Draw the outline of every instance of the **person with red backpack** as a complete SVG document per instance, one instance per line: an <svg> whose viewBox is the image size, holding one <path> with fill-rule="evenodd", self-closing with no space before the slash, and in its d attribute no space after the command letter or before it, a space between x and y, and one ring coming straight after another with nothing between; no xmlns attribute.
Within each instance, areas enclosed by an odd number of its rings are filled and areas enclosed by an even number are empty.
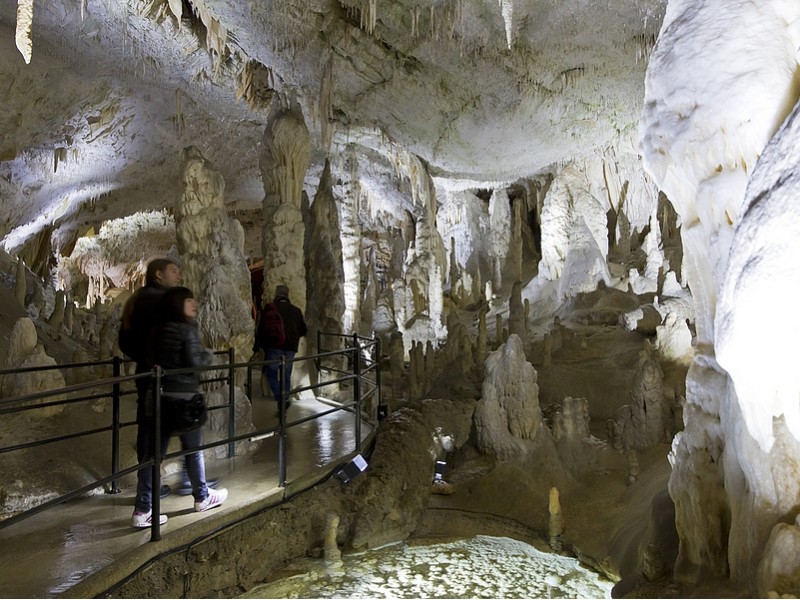
<svg viewBox="0 0 800 600"><path fill-rule="evenodd" d="M266 361L271 361L262 368L275 400L280 404L285 402L288 409L288 397L291 386L292 362L298 349L300 338L307 334L307 327L301 309L291 303L289 299L289 289L285 284L276 285L274 300L262 309L256 329L256 345L264 350ZM281 393L281 384L279 374L281 356L285 361L285 366L282 397Z"/></svg>

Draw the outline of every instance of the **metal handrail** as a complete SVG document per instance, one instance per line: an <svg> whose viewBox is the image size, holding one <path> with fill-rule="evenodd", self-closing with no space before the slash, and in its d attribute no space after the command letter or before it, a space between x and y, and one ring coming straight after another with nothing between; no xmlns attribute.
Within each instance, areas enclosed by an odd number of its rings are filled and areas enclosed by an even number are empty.
<svg viewBox="0 0 800 600"><path fill-rule="evenodd" d="M364 378L360 370L361 341L373 342L379 348L379 341L353 335L348 337L354 345L339 350L298 357L288 360L260 360L236 363L234 349L215 352L215 355L226 355L227 363L194 368L164 370L159 367L147 372L131 375L120 375L124 359L117 357L102 361L41 367L0 370L0 376L26 372L111 365L114 377L57 388L0 400L0 414L21 412L100 399L110 399L112 403L112 422L108 425L0 448L0 454L110 431L112 432L112 456L111 475L96 480L78 489L38 505L0 522L1 529L109 483L108 493L120 493L119 479L146 467L152 469L152 490L160 489L161 462L207 449L227 444L229 457L235 456L235 442L279 434L279 487L286 487L286 435L289 428L342 410L353 412L355 419L356 451L361 451L361 401L377 393L380 399L380 389L373 387L360 396L361 380L372 387L376 383ZM252 371L265 365L278 363L280 381L283 388L286 364L312 360L317 366L323 357L352 355L354 369L345 377L281 391L287 395L309 390L314 390L346 381L354 382L354 401L287 423L284 403L280 404L280 418L278 427L235 434L235 380L238 369L247 369L246 391L248 398L252 398ZM228 435L223 439L204 444L200 447L170 453L162 456L160 451L161 403L161 382L164 376L192 373L202 373L208 371L226 371L226 375L205 380L201 379L201 384L223 381L228 383L228 403L208 408L213 411L228 408ZM154 406L152 458L132 467L120 470L120 432L122 428L134 425L136 421L123 422L121 418L121 396L134 394L135 390L122 390L121 384L151 377L154 383ZM160 495L154 492L152 502L152 517L151 541L160 540ZM30 404L35 401L82 391L99 387L108 387L111 391L50 402Z"/></svg>

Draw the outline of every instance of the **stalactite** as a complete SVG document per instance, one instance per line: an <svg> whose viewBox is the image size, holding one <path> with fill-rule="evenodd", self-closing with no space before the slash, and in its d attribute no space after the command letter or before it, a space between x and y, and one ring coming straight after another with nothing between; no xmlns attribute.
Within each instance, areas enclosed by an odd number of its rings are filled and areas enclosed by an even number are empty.
<svg viewBox="0 0 800 600"><path fill-rule="evenodd" d="M320 92L318 110L320 123L321 143L323 149L328 153L331 147L334 129L332 125L333 79L333 54L330 54L324 70L320 86Z"/></svg>
<svg viewBox="0 0 800 600"><path fill-rule="evenodd" d="M30 64L32 53L32 35L33 13L33 0L18 0L16 30L15 39L16 45L24 59L26 64Z"/></svg>

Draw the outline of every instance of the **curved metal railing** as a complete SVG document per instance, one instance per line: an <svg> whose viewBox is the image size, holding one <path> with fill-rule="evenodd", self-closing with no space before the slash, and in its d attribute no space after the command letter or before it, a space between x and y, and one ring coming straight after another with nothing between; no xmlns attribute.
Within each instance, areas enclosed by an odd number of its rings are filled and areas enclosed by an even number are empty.
<svg viewBox="0 0 800 600"><path fill-rule="evenodd" d="M111 432L111 458L110 473L72 491L49 500L1 521L1 529L102 487L110 494L120 493L119 480L144 468L152 468L152 489L158 491L161 486L161 465L165 461L181 457L188 453L227 445L228 459L236 455L236 442L278 436L278 485L285 488L287 475L286 446L287 432L291 428L339 411L349 411L355 419L354 452L360 452L362 418L373 424L387 414L381 402L380 379L380 340L356 335L345 335L320 332L317 337L318 354L274 361L258 360L236 363L234 349L214 353L218 356L226 356L227 362L199 368L164 370L157 366L150 372L132 375L122 375L124 363L129 362L118 357L100 361L0 370L0 378L17 374L42 372L58 369L64 372L82 368L110 367L111 377L8 398L0 399L0 416L92 401L111 401L111 422L106 425L0 447L0 454L20 451L86 436ZM227 384L229 398L225 404L210 406L209 410L228 410L228 431L225 437L198 447L161 455L160 441L161 415L161 379L165 376L200 371L203 386L215 383ZM253 371L260 373L264 365L277 365L282 396L311 390L316 397L332 408L288 422L285 403L279 403L280 415L278 426L237 433L235 421L235 396L237 373L245 372L245 393L252 402ZM136 421L122 421L121 403L126 396L136 395L135 387L124 389L125 385L144 378L153 378L154 406L152 459L125 469L120 469L120 434L122 429L137 425ZM289 363L313 363L316 381L306 385L284 390L285 370ZM319 391L334 385L352 385L352 397L349 401L333 400L320 395ZM160 494L153 492L151 541L160 540ZM335 340L337 350L322 350L325 340ZM100 390L87 394L80 394L90 390Z"/></svg>

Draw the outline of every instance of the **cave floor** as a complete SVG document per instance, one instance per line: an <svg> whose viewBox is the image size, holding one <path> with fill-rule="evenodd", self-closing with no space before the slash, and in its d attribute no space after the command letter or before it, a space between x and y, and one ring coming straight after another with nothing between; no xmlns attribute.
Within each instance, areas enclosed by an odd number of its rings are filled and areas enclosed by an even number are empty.
<svg viewBox="0 0 800 600"><path fill-rule="evenodd" d="M276 503L283 497L283 489L278 487L277 436L262 441L259 449L253 454L206 463L207 480L220 479L219 487L228 488L229 496L223 507L202 513L194 513L192 496L175 493L182 482L180 473L165 476L162 481L173 487L173 493L161 500L161 511L170 518L162 529L162 541L150 544L151 529L134 529L130 525L136 484L127 486L117 495L99 493L62 504L0 530L0 598L38 598L81 595L74 587L95 574L95 578L104 578L101 570L114 563L124 563L135 552L154 553L168 545L172 547L202 530L212 530L225 520L235 518L238 511L257 502ZM318 466L354 452L354 423L351 413L340 411L289 428L287 440L287 480L289 484L318 470ZM276 404L270 399L255 397L253 404L253 421L258 428L274 427L278 421ZM292 403L288 411L289 423L331 408L311 398L303 398ZM115 583L112 575L106 582L98 581L95 589L102 590ZM362 422L362 439L370 435L372 427Z"/></svg>

